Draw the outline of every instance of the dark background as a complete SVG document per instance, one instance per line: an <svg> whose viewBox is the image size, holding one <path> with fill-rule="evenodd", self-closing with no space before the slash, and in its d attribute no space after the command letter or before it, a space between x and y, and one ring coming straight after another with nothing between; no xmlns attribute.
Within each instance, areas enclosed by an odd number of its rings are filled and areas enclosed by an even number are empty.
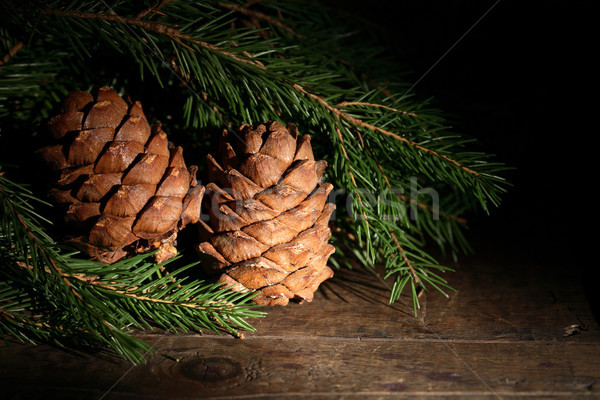
<svg viewBox="0 0 600 400"><path fill-rule="evenodd" d="M512 184L500 208L492 210L489 216L471 215L469 236L475 248L493 248L500 252L508 252L569 274L576 272L584 282L592 304L596 307L598 296L592 280L597 262L586 257L594 247L597 236L596 156L592 152L598 132L596 125L597 114L593 90L592 57L599 47L592 40L592 3L581 1L499 1L494 7L495 1L380 1L374 0L355 6L382 27L385 39L400 63L411 68L414 83L493 6L492 10L415 86L414 91L421 97L433 96L437 106L451 114L455 130L477 138L483 150L515 169L504 174Z"/></svg>
<svg viewBox="0 0 600 400"><path fill-rule="evenodd" d="M501 238L508 243L549 258L579 258L586 249L584 241L594 235L596 206L592 164L590 157L596 131L591 92L591 60L597 46L592 41L591 2L560 2L556 1L520 2L501 0L489 12L414 88L416 95L426 98L433 96L437 106L451 114L454 130L477 138L483 150L515 169L504 174L512 184L501 207L492 211L489 217L475 216L471 218L473 231L482 232ZM359 7L363 13L381 25L388 43L400 63L411 69L414 83L483 16L497 1L371 1Z"/></svg>

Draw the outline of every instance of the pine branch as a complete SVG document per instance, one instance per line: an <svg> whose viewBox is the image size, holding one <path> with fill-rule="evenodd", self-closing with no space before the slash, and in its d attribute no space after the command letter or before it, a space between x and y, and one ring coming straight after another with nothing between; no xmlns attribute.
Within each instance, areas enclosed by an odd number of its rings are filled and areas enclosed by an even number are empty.
<svg viewBox="0 0 600 400"><path fill-rule="evenodd" d="M225 8L229 10L240 12L240 13L251 17L258 20L262 20L273 26L274 26L298 38L302 39L307 38L304 36L297 33L291 28L280 21L265 14L259 11L249 9L244 5L240 5L218 2L217 4L221 7Z"/></svg>
<svg viewBox="0 0 600 400"><path fill-rule="evenodd" d="M136 15L135 19L141 19L145 17L149 14L151 15L147 18L149 19L152 18L155 14L159 12L162 7L173 0L160 0L159 2L146 9L141 11Z"/></svg>
<svg viewBox="0 0 600 400"><path fill-rule="evenodd" d="M231 52L226 51L211 43L197 39L193 36L185 34L174 28L163 24L132 18L127 18L116 15L101 14L93 13L61 10L48 8L41 11L47 15L55 15L68 18L91 19L97 19L109 22L118 22L127 25L137 26L146 30L160 34L165 35L181 44L180 40L188 41L227 57L230 57L236 61L253 65L260 68L265 68L259 63L250 59L243 58Z"/></svg>
<svg viewBox="0 0 600 400"><path fill-rule="evenodd" d="M0 175L0 207L3 215L0 219L0 259L3 265L0 282L5 289L0 291L0 333L31 340L37 339L50 340L64 346L74 340L85 345L108 346L132 362L143 362L143 355L148 349L147 345L131 336L132 328L147 329L154 327L175 331L182 330L200 331L206 328L218 332L227 331L239 336L238 329L254 329L243 319L262 316L249 301L253 295L224 290L217 284L209 284L183 277L185 271L195 267L197 263L182 266L169 274L161 274L161 269L167 264L157 265L149 261L150 255L139 255L116 263L108 267L104 264L79 258L77 252L65 252L45 233L46 229L40 222L44 220L33 208L44 204L23 187ZM27 289L36 286L35 292Z"/></svg>
<svg viewBox="0 0 600 400"><path fill-rule="evenodd" d="M0 66L9 62L11 58L15 56L19 50L23 49L23 42L19 41L11 47L7 54L4 55L0 60Z"/></svg>
<svg viewBox="0 0 600 400"><path fill-rule="evenodd" d="M298 84L290 83L294 89L295 89L320 103L324 107L340 119L346 120L356 126L368 129L372 131L378 132L402 142L424 153L432 155L441 159L460 168L469 174L480 177L479 173L465 166L459 162L445 155L439 153L434 150L425 147L413 141L407 139L399 135L377 126L367 123L362 120L344 112L343 112L338 108L329 104L323 97L311 93ZM385 108L393 110L390 106ZM380 108L385 106L379 105Z"/></svg>
<svg viewBox="0 0 600 400"><path fill-rule="evenodd" d="M85 60L98 53L94 64L101 77L107 67L103 60L118 54L126 61L123 65L137 65L141 74L149 72L151 79L144 76L145 82L155 81L178 100L179 113L169 114L191 142L198 146L214 143L216 139L199 132L200 127L218 131L222 128L273 119L296 123L302 131L312 133L316 149L328 157L331 168L326 177L347 193L348 207L339 207L337 222L356 238L358 245L353 253L371 267L382 262L387 275L396 279L390 298L395 301L406 286L415 294L417 287L429 285L442 291L448 284L435 273L447 270L421 249L431 238L442 248L449 247L453 253L468 250L468 244L462 232L466 223L465 211L498 205L507 184L498 174L506 169L487 155L471 150L472 141L449 131L441 112L430 107L428 101L417 101L403 93L408 86L393 63L381 54L381 49L346 16L340 18L319 6L310 8L303 2L257 2L225 1L197 4L185 1L160 1L141 11L122 1L97 2L85 1L68 8L56 1L37 9L44 20L35 24L20 15L21 23L33 38L48 38L64 52L70 46L80 56L69 59ZM75 72L67 82L86 82L84 70ZM157 106L158 117L165 116ZM50 45L41 41L42 50ZM122 80L131 80L131 72Z"/></svg>

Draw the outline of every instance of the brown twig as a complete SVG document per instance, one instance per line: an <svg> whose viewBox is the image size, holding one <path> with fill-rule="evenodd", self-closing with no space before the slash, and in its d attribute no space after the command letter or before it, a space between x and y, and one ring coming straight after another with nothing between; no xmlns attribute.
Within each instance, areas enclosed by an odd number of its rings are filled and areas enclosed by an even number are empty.
<svg viewBox="0 0 600 400"><path fill-rule="evenodd" d="M322 97L314 94L306 90L305 88L298 84L287 81L293 88L315 100L321 104L327 109L335 114L338 118L346 120L358 126L378 132L403 142L421 151L435 156L457 166L466 172L475 176L480 177L479 173L446 156L435 151L424 147L415 142L379 127L367 123L342 111L331 105Z"/></svg>
<svg viewBox="0 0 600 400"><path fill-rule="evenodd" d="M240 20L244 26L249 27L255 28L258 30L255 32L265 40L269 40L269 34L270 32L263 30L258 19L254 18L250 19L252 20L244 19ZM274 47L271 43L270 47Z"/></svg>
<svg viewBox="0 0 600 400"><path fill-rule="evenodd" d="M194 52L196 51L191 47L187 45L180 40L178 38L171 35L168 35L170 38L178 43L182 46L188 49L189 51Z"/></svg>
<svg viewBox="0 0 600 400"><path fill-rule="evenodd" d="M41 246L38 239L36 236L31 230L26 222L18 211L14 208L13 204L9 200L6 203L9 208L10 208L11 212L15 215L18 221L23 227L26 231L27 236L31 239L35 247L38 248L41 253L44 254L51 267L54 269L57 274L61 275L62 271L54 259L43 246ZM82 296L73 288L71 284L67 279L63 277L63 280L76 297L82 300ZM0 187L0 193L5 191ZM2 194L5 196L7 194Z"/></svg>
<svg viewBox="0 0 600 400"><path fill-rule="evenodd" d="M62 332L75 332L73 331L81 332L89 334L90 332L88 330L77 328L73 329L73 327L67 328L60 326L51 325L47 323L43 323L37 322L32 319L27 319L13 314L9 312L4 309L0 308L0 314L9 319L41 328L45 328L52 329Z"/></svg>
<svg viewBox="0 0 600 400"><path fill-rule="evenodd" d="M57 272L61 277L66 278L72 277L84 282L91 284L99 279L99 277L94 275L95 276L89 276L85 274L81 273L77 274L68 274L62 271ZM34 270L34 267L25 263L21 261L16 261L16 265L24 269ZM44 267L44 272L50 274L53 272L49 269Z"/></svg>
<svg viewBox="0 0 600 400"><path fill-rule="evenodd" d="M263 20L299 38L305 39L306 37L297 33L289 27L281 22L259 11L251 10L245 6L218 2L217 4L222 7L230 10L239 12L252 18L255 18L259 20Z"/></svg>
<svg viewBox="0 0 600 400"><path fill-rule="evenodd" d="M400 194L396 194L397 197L404 201L412 204L416 204L418 207L423 209L433 214L437 214L457 221L463 224L467 224L467 220L463 218L450 214L443 214L424 204L413 199L407 199L405 195ZM391 189L392 187L391 183L385 172L384 168L376 161L374 161L381 173L385 181L387 186ZM362 138L359 134L359 138L361 142L361 147L375 160L370 150L366 149L362 140ZM339 139L343 142L342 134L339 129L336 129ZM342 145L342 149L346 159L348 159L348 157L345 149Z"/></svg>
<svg viewBox="0 0 600 400"><path fill-rule="evenodd" d="M350 170L348 173L352 182L357 190L356 192L357 196L358 199L363 208L362 214L366 224L369 225L368 217L367 216L365 211L364 210L365 207L359 192L357 183L353 174ZM349 158L344 145L343 141L343 137L339 128L339 127L336 126L336 130L338 137L340 140L340 146L342 150L344 157L348 160L350 159Z"/></svg>
<svg viewBox="0 0 600 400"><path fill-rule="evenodd" d="M253 5L256 4L263 2L263 0L248 0L244 5L244 7L248 8Z"/></svg>
<svg viewBox="0 0 600 400"><path fill-rule="evenodd" d="M218 53L244 63L250 64L262 69L266 69L264 66L254 60L242 58L231 52L222 49L217 46L207 42L198 40L193 36L185 34L178 30L169 26L160 23L148 21L144 21L133 18L122 17L117 15L98 14L85 12L58 10L59 9L44 9L43 13L47 15L55 15L68 18L93 19L97 19L105 21L113 21L122 23L128 25L138 26L152 32L168 36L173 39L176 38L192 42L204 48Z"/></svg>
<svg viewBox="0 0 600 400"><path fill-rule="evenodd" d="M154 5L142 11L136 15L135 19L140 19L144 18L147 14L152 13L152 14L149 18L149 19L153 17L163 6L174 0L162 0L160 1Z"/></svg>
<svg viewBox="0 0 600 400"><path fill-rule="evenodd" d="M360 106L367 106L371 107L382 108L392 111L411 116L416 117L418 117L418 115L414 113L396 109L391 107L379 104L364 102L348 102L344 101L337 104L337 107Z"/></svg>
<svg viewBox="0 0 600 400"><path fill-rule="evenodd" d="M397 247L399 250L403 260L410 270L412 276L415 283L415 285L419 285L420 281L414 269L414 268L410 262L403 248L402 248L393 232L390 232L390 234Z"/></svg>
<svg viewBox="0 0 600 400"><path fill-rule="evenodd" d="M378 84L371 78L366 74L361 72L356 71L356 68L349 62L345 60L341 59L337 60L342 64L346 65L353 71L360 73L361 78L362 78L370 85L374 88L381 91L384 95L389 96L391 96L391 92L389 89L385 88Z"/></svg>
<svg viewBox="0 0 600 400"><path fill-rule="evenodd" d="M417 205L418 207L423 209L433 214L437 214L446 218L454 220L465 225L469 222L465 218L459 217L452 214L441 213L438 211L428 206L413 199L409 199L404 195L400 194L396 194L397 197L406 202Z"/></svg>
<svg viewBox="0 0 600 400"><path fill-rule="evenodd" d="M67 17L76 18L99 19L109 21L117 21L123 23L141 27L148 30L169 36L173 38L184 39L199 45L207 49L212 50L241 62L251 64L263 70L267 69L262 63L252 60L242 58L233 53L223 50L216 46L210 43L198 40L192 36L183 33L178 30L162 24L158 23L122 17L114 15L98 14L83 12L56 10L57 9L45 9L43 13ZM477 172L446 156L435 151L422 146L417 143L379 127L367 123L342 111L338 108L331 105L323 98L308 91L302 86L296 83L285 81L295 89L304 94L319 102L327 109L335 114L338 118L346 120L358 126L382 133L383 134L405 143L425 153L431 154L457 166L468 173L478 177L480 176Z"/></svg>
<svg viewBox="0 0 600 400"><path fill-rule="evenodd" d="M3 59L0 59L0 66L5 64L9 62L11 58L13 58L16 54L16 53L22 49L24 45L23 42L17 42L16 44L12 46L8 53L1 58Z"/></svg>
<svg viewBox="0 0 600 400"><path fill-rule="evenodd" d="M418 207L423 209L433 214L437 214L457 221L458 222L463 224L467 224L467 220L463 218L456 216L452 214L443 214L424 204L413 199L407 199L405 195L400 194L396 194L397 197L404 201L412 204L416 204ZM336 126L336 132L339 139L342 152L345 158L349 161L349 157L344 145L344 142L342 134L339 128ZM385 172L384 168L376 161L375 163L380 171L385 181L387 186L391 189L392 187L391 183ZM369 150L365 148L362 138L359 133L359 138L361 143L361 147L375 160L372 154ZM350 171L349 175L356 188L357 186L355 179L354 181L354 176ZM364 206L362 200L358 194L359 202ZM365 217L366 220L366 214Z"/></svg>
<svg viewBox="0 0 600 400"><path fill-rule="evenodd" d="M73 279L107 290L139 300L165 304L176 304L183 307L204 310L208 310L208 307L190 303L181 303L169 300L159 299L139 295L131 292L138 289L137 287L130 287L124 290L118 288L112 285L119 283L117 282L112 282L106 283L100 281L99 277L95 275L91 276L84 274L70 274L60 271L59 274L64 280ZM23 262L17 261L16 263L19 267L32 270L34 267ZM223 303L212 301L209 304L219 304L231 308L235 305L231 303ZM49 268L44 268L43 271L49 274L52 273ZM170 280L174 283L174 277ZM71 286L70 281L69 284Z"/></svg>
<svg viewBox="0 0 600 400"><path fill-rule="evenodd" d="M331 105L323 98L307 91L305 88L298 84L286 82L297 90L321 103L326 108L334 113L338 118L342 118L359 126L370 129L404 142L426 153L429 153L455 165L467 172L478 177L481 176L477 172L446 156L435 151L424 147L415 142L409 140L391 132L370 124L366 123L361 120L341 111L338 107L357 106L364 106L377 107L419 118L418 114L397 109L387 106L379 104L364 102L349 102L345 101L340 103L335 107ZM303 38L305 37L298 35L285 25L280 26L281 22L273 19L266 15L257 11L247 9L254 2L250 1L245 6L239 6L230 4L218 3L220 6L241 12L249 16L254 19L259 18L264 19L273 24L291 33ZM354 70L354 67L347 61L341 60L339 61L347 65ZM364 141L358 132L361 143L364 149ZM346 151L342 144L342 150L348 159ZM338 135L343 143L341 135L338 128ZM369 78L364 73L363 77Z"/></svg>
<svg viewBox="0 0 600 400"><path fill-rule="evenodd" d="M344 145L344 142L342 134L339 128L339 127L336 126L336 132L338 137L340 141L340 146L342 150L345 159L349 160L349 158Z"/></svg>

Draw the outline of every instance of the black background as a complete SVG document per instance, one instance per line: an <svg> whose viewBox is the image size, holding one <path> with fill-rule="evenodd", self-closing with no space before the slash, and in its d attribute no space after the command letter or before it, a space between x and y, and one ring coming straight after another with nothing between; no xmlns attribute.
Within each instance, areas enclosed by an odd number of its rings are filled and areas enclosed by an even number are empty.
<svg viewBox="0 0 600 400"><path fill-rule="evenodd" d="M499 252L511 252L516 257L525 257L548 268L580 273L592 302L596 307L598 297L593 278L597 262L587 255L592 254L597 238L597 170L593 148L598 135L592 62L598 47L592 38L593 16L591 2L573 1L456 1L372 1L356 5L356 9L378 23L385 32L385 39L400 63L411 69L414 83L470 29L474 27L414 88L417 95L425 98L433 96L438 107L451 113L455 130L477 138L483 150L515 169L504 174L512 184L500 208L492 210L489 216L470 216L470 238L476 250L480 247L492 248ZM491 11L475 24L492 7Z"/></svg>
<svg viewBox="0 0 600 400"><path fill-rule="evenodd" d="M593 54L599 50L592 40L592 2L522 1L372 1L357 7L385 30L385 39L400 63L410 68L413 81L418 81L467 31L472 29L414 88L416 95L426 98L433 95L435 104L452 115L454 130L477 138L483 150L515 169L504 174L512 184L500 208L493 210L490 216L471 218L475 238L485 233L541 257L580 260L596 230L594 222L597 209L592 151L597 133L591 74Z"/></svg>

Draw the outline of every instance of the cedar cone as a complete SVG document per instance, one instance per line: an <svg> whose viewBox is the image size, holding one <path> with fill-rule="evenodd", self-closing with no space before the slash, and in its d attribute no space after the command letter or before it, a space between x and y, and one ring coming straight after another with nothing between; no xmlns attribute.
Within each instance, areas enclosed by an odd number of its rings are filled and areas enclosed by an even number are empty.
<svg viewBox="0 0 600 400"><path fill-rule="evenodd" d="M325 161L315 161L308 134L299 138L295 125L290 124L287 129L279 122L270 122L254 126L242 125L237 133L224 132L220 147L221 165L212 156L208 156L209 183L206 187L209 198L210 225L202 221L199 225L206 241L199 244L198 249L202 255L210 260L209 267L220 275L220 281L234 290L243 291L250 289L260 291L253 299L260 305L287 305L290 299L311 301L315 291L323 281L333 276L333 271L326 265L329 257L334 251L334 247L328 243L331 233L328 222L335 208L334 204L325 204L332 185L320 181L327 164Z"/></svg>
<svg viewBox="0 0 600 400"><path fill-rule="evenodd" d="M127 255L159 249L156 258L157 262L165 261L176 254L175 241L178 231L187 224L198 221L204 188L196 183L196 165L186 169L181 147L175 147L167 141L167 136L158 123L152 130L139 102L132 103L123 99L113 90L102 86L95 96L86 92L73 92L66 97L58 115L50 119L48 125L56 143L40 149L39 154L60 176L50 192L51 199L65 208L65 219L72 242L93 258L103 262L111 263Z"/></svg>

